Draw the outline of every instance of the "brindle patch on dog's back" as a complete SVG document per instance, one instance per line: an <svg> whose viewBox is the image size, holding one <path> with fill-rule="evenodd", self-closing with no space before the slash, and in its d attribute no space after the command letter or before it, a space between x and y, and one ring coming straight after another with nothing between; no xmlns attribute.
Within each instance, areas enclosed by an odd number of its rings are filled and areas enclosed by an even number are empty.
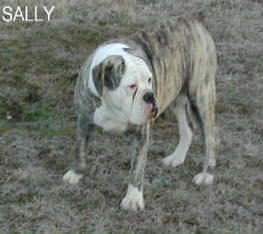
<svg viewBox="0 0 263 234"><path fill-rule="evenodd" d="M196 93L198 87L198 83L208 83L211 78L210 74L205 74L200 70L214 72L216 68L216 54L213 42L209 34L203 26L194 18L179 16L163 21L158 24L144 29L136 33L123 41L133 48L136 47L144 51L151 68L156 84L156 98L160 107L159 114L163 112L183 89L191 78L189 94Z"/></svg>

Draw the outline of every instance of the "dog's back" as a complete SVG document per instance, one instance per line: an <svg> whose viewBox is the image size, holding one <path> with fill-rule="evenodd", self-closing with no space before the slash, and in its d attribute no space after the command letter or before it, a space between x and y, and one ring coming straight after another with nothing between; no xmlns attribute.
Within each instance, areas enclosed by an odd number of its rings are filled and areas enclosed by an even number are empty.
<svg viewBox="0 0 263 234"><path fill-rule="evenodd" d="M178 17L175 17L162 21L156 25L148 27L140 31L128 38L129 41L140 46L145 53L152 69L153 74L155 78L156 86L156 97L160 107L159 114L161 114L182 91L187 92L184 88L188 85L190 94L197 91L198 83L209 82L207 79L213 79L212 76L208 76L207 73L215 73L216 69L216 55L214 43L209 33L195 17L187 17L182 16Z"/></svg>

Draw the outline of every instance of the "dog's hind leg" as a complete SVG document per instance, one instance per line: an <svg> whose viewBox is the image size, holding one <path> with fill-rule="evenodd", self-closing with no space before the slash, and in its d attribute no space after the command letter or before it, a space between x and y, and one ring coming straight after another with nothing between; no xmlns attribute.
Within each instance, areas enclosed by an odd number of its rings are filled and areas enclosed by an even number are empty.
<svg viewBox="0 0 263 234"><path fill-rule="evenodd" d="M177 97L176 102L176 106L174 110L176 117L178 121L180 137L179 143L175 151L169 156L163 159L163 164L167 166L172 165L170 166L175 167L178 165L182 164L184 161L190 145L192 140L192 138L193 132L192 134L193 123L191 113L190 104L188 99L186 95L182 94Z"/></svg>
<svg viewBox="0 0 263 234"><path fill-rule="evenodd" d="M206 148L206 155L205 160L203 166L203 171L194 177L193 182L198 185L203 184L207 185L213 183L213 175L208 171L215 167L216 161L216 157L215 159L217 146L218 143L216 138L215 115L215 86L214 81L212 78L207 85L201 88L196 99L196 109L198 113L199 117L199 121L203 132Z"/></svg>

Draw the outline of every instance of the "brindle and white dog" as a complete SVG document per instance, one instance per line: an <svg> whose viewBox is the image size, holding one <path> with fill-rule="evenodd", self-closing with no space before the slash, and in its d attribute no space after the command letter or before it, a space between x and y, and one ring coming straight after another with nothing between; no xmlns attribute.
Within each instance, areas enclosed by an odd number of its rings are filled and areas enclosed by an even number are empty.
<svg viewBox="0 0 263 234"><path fill-rule="evenodd" d="M183 163L192 140L193 130L198 122L203 132L206 148L206 155L202 172L193 177L193 182L198 185L203 184L212 184L213 176L209 170L215 166L215 153L217 143L215 133L215 104L216 100L215 77L217 63L215 45L208 31L195 18L179 16L163 21L156 25L141 30L127 38L107 42L96 49L83 66L77 81L74 100L77 111L77 140L76 159L72 168L64 175L63 180L73 184L78 183L85 171L85 157L90 139L94 130L94 124L108 131L123 132L129 130L134 136L130 179L126 196L121 203L121 208L131 210L144 209L143 190L143 177L146 161L149 141L150 127L150 120L159 115L169 106L173 107L179 126L180 139L176 150L169 156L163 159L164 165L175 167Z"/></svg>

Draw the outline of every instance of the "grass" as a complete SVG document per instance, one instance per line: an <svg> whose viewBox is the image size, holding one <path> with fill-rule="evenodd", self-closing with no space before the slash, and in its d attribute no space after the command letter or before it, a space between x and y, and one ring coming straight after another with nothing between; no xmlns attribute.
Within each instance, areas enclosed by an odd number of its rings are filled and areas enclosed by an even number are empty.
<svg viewBox="0 0 263 234"><path fill-rule="evenodd" d="M55 6L55 11L51 22L37 23L14 22L9 24L0 21L0 211L0 233L58 233L62 232L77 233L223 233L262 233L262 190L263 186L262 173L262 74L262 58L261 15L259 1L216 1L151 0L141 1L116 0L82 1L37 1L11 0L7 3L12 6L39 5ZM119 205L126 192L129 174L129 154L130 136L107 135L98 130L88 154L88 166L85 177L78 186L67 185L62 182L62 177L73 161L75 149L75 118L73 106L74 87L79 68L94 48L101 43L111 38L128 35L160 19L179 14L194 13L202 9L206 15L204 24L211 33L216 43L218 58L216 119L221 142L215 174L216 182L210 187L198 187L192 184L192 179L202 168L204 144L199 130L194 136L194 140L184 164L175 169L164 167L161 163L162 158L172 153L178 142L178 128L173 114L169 110L153 124L151 142L145 176L145 195L146 210L142 212L127 212L120 209Z"/></svg>

